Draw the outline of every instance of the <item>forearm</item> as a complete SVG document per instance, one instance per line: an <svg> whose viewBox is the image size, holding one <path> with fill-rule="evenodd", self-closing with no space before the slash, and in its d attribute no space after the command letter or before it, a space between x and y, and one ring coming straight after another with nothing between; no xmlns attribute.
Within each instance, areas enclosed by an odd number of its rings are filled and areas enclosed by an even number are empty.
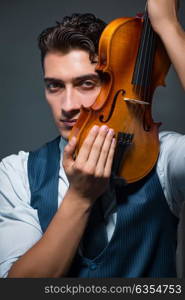
<svg viewBox="0 0 185 300"><path fill-rule="evenodd" d="M8 274L8 277L46 277L62 277L67 275L87 223L88 218L93 204L104 192L108 186L115 149L114 131L105 126L100 127L96 126L90 132L84 142L76 159L74 160L73 155L76 147L76 143L68 143L63 154L63 165L70 183L70 187L62 203L49 226L41 239L16 262L13 265Z"/></svg>
<svg viewBox="0 0 185 300"><path fill-rule="evenodd" d="M158 32L159 35L164 44L171 61L178 75L183 87L184 87L185 90L185 32L178 22L177 22L173 24L172 23L166 24L163 25Z"/></svg>
<svg viewBox="0 0 185 300"><path fill-rule="evenodd" d="M179 0L148 0L148 12L151 23L153 28L160 37L165 47L173 65L175 69L185 90L185 71L184 73L185 67L185 32L181 26L179 22L177 14Z"/></svg>
<svg viewBox="0 0 185 300"><path fill-rule="evenodd" d="M61 205L45 233L41 239L16 262L13 265L9 272L8 277L24 277L28 278L35 277L35 278L42 277L46 278L51 277L55 278L65 276L69 269L77 249L88 219L90 208L89 203L76 198L68 192Z"/></svg>

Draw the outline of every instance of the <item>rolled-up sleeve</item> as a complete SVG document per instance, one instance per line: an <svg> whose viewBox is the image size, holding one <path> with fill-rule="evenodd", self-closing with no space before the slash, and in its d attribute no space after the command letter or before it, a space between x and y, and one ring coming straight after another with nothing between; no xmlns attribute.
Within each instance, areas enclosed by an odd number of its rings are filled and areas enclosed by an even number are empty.
<svg viewBox="0 0 185 300"><path fill-rule="evenodd" d="M180 134L175 132L160 132L160 153L158 161L158 172L162 187L168 203L173 213L178 217L179 217L182 205L185 200L185 135Z"/></svg>
<svg viewBox="0 0 185 300"><path fill-rule="evenodd" d="M7 277L9 271L13 263L17 260L35 244L42 236L42 231L39 222L37 211L30 206L30 193L27 172L27 162L28 154L22 151L17 155L11 155L1 161L0 166L0 277Z"/></svg>

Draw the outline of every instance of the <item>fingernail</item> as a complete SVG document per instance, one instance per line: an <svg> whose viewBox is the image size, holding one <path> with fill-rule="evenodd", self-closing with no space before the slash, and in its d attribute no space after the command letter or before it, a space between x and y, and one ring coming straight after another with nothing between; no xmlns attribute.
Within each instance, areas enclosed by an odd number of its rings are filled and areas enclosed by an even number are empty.
<svg viewBox="0 0 185 300"><path fill-rule="evenodd" d="M99 126L95 125L92 127L92 131L96 132L99 128Z"/></svg>
<svg viewBox="0 0 185 300"><path fill-rule="evenodd" d="M76 141L76 137L73 136L70 140L70 143L72 146L75 145Z"/></svg>
<svg viewBox="0 0 185 300"><path fill-rule="evenodd" d="M106 125L102 125L104 126L101 126L101 131L103 131L107 132L108 131L108 127Z"/></svg>
<svg viewBox="0 0 185 300"><path fill-rule="evenodd" d="M113 137L111 144L114 145L116 143L116 139L114 138Z"/></svg>
<svg viewBox="0 0 185 300"><path fill-rule="evenodd" d="M113 136L114 135L114 131L111 127L111 129L109 129L109 133L108 134Z"/></svg>

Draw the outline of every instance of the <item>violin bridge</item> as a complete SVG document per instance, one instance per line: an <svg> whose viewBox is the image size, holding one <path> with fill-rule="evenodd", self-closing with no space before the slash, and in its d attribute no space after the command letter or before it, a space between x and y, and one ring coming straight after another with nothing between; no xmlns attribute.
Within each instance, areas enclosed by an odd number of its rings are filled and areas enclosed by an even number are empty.
<svg viewBox="0 0 185 300"><path fill-rule="evenodd" d="M126 101L130 102L134 104L148 105L151 103L148 102L135 99L127 98L124 97L124 99L123 97L124 101Z"/></svg>

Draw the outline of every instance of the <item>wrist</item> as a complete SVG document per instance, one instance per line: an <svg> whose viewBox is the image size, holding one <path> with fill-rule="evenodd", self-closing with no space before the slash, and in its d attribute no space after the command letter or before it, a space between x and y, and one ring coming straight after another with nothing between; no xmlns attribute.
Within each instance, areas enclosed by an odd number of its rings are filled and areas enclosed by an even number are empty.
<svg viewBox="0 0 185 300"><path fill-rule="evenodd" d="M71 187L70 186L66 194L65 199L72 204L84 210L90 210L94 202L90 197L85 197L77 192L76 190Z"/></svg>
<svg viewBox="0 0 185 300"><path fill-rule="evenodd" d="M180 23L176 20L172 21L174 22L167 20L162 20L161 22L157 24L154 28L154 31L159 35L162 40L167 36L172 36L172 37L177 34L181 29L182 31Z"/></svg>

